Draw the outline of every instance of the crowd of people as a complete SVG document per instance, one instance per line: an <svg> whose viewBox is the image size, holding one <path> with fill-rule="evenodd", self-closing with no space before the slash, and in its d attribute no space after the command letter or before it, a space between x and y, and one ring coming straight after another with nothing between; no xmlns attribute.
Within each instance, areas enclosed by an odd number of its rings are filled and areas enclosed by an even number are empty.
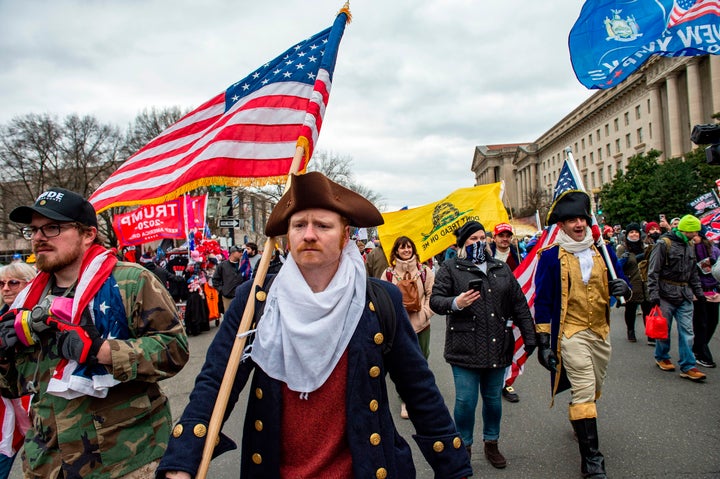
<svg viewBox="0 0 720 479"><path fill-rule="evenodd" d="M608 477L598 435L598 406L612 352L609 336L611 306L623 307L627 340L636 344L643 331L639 326L657 305L671 332L676 323L679 356L676 365L670 355L671 334L663 337L644 336L659 369L698 383L707 378L698 368L716 368L709 344L718 324L720 251L698 218L691 216L593 228L588 194L573 190L561 194L552 205L546 221L559 229L555 242L537 253L534 315L514 274L540 235L515 238L512 224L500 223L487 230L480 221L468 221L454 231L456 243L438 255L422 262L415 242L403 235L385 248L377 239L357 241L350 237L351 227L371 228L384 221L370 201L315 172L297 176L268 219L265 232L270 237L287 236L287 249L262 252L254 242L223 251L216 243L198 241L195 250L146 250L136 258L120 257L102 245L93 208L81 195L59 188L48 189L30 206L17 207L10 215L33 246L32 266L19 259L1 268L0 381L5 421L0 439L0 479L7 478L15 455L21 448L24 476L50 478L193 478L203 459L207 431L246 304L254 301L253 327L228 396L227 419L247 382L251 381L242 446L241 477L415 477L415 467L408 445L395 429L384 378L389 373L401 401L399 417L413 422L418 447L438 477L457 479L471 476L477 404L481 403L483 457L496 469L509 465L500 447L503 398L512 403L521 400L506 372L515 355L516 328L528 357L534 353L549 375L551 397L570 389L568 416L578 442L581 477ZM213 319L219 325L185 411L174 425L160 382L178 373L189 358L189 336L202 333ZM433 316L445 315L444 357L452 372L456 396L451 414L428 366ZM267 274L257 290L250 288L263 254L271 255ZM238 446L222 433L215 443L214 456ZM306 440L309 433L324 437L320 443Z"/></svg>

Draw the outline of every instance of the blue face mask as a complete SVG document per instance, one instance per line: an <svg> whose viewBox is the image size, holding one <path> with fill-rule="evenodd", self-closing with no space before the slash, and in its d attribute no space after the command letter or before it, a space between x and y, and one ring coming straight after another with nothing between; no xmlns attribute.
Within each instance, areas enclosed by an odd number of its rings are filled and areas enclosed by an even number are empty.
<svg viewBox="0 0 720 479"><path fill-rule="evenodd" d="M471 261L476 264L481 264L486 261L486 257L485 253L486 243L485 241L478 241L474 243L465 247L465 250L467 255L467 259Z"/></svg>

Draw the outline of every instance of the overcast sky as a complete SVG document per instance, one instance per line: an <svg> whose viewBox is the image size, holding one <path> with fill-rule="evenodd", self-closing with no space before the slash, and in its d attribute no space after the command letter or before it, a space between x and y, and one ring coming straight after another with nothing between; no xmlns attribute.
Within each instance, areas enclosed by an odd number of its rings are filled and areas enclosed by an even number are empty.
<svg viewBox="0 0 720 479"><path fill-rule="evenodd" d="M350 3L353 19L342 39L329 103L317 148L352 158L357 181L381 194L388 211L435 202L458 188L474 185L474 176L470 170L475 145L533 141L591 95L572 73L567 44L567 36L583 5L576 0L494 2L474 0L356 0ZM294 44L331 25L342 0L197 1L183 0L26 0L22 1L0 0L0 123L6 123L15 116L36 113L92 115L125 128L143 108L177 106L193 109Z"/></svg>

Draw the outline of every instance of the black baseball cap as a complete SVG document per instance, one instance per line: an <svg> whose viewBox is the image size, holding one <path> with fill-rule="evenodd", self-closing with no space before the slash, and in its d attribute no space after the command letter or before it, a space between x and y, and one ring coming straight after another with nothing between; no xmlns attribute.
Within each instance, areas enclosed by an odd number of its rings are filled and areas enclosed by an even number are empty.
<svg viewBox="0 0 720 479"><path fill-rule="evenodd" d="M90 202L77 193L63 188L53 187L42 193L35 201L34 206L21 206L16 208L10 213L9 218L16 223L29 224L32 220L33 212L50 219L65 222L75 222L94 227L98 227L96 211Z"/></svg>

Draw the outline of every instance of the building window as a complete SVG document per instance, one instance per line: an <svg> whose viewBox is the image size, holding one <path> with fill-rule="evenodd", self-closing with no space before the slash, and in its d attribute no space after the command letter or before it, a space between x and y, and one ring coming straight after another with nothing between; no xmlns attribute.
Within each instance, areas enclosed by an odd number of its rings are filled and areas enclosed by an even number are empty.
<svg viewBox="0 0 720 479"><path fill-rule="evenodd" d="M637 137L637 142L638 144L642 144L644 142L643 139L643 133L642 128L638 128L636 131Z"/></svg>
<svg viewBox="0 0 720 479"><path fill-rule="evenodd" d="M589 136L588 134L588 141L590 146L594 145L593 144L593 138L591 133Z"/></svg>
<svg viewBox="0 0 720 479"><path fill-rule="evenodd" d="M578 149L578 144L576 141L574 145L575 152L576 152L580 151Z"/></svg>
<svg viewBox="0 0 720 479"><path fill-rule="evenodd" d="M587 168L587 160L585 155L583 155L582 160L583 168Z"/></svg>
<svg viewBox="0 0 720 479"><path fill-rule="evenodd" d="M605 135L606 137L609 136L610 132L609 128L609 124L606 124L604 128L605 130Z"/></svg>
<svg viewBox="0 0 720 479"><path fill-rule="evenodd" d="M581 146L584 151L585 148L585 140L583 137L581 140Z"/></svg>
<svg viewBox="0 0 720 479"><path fill-rule="evenodd" d="M594 165L594 153L592 152L590 152L589 155L590 164L593 165Z"/></svg>
<svg viewBox="0 0 720 479"><path fill-rule="evenodd" d="M635 118L639 120L641 117L641 109L640 105L639 105L635 107Z"/></svg>
<svg viewBox="0 0 720 479"><path fill-rule="evenodd" d="M602 154L602 149L600 148L599 147L597 151L598 157L598 162L602 162L603 159Z"/></svg>
<svg viewBox="0 0 720 479"><path fill-rule="evenodd" d="M619 122L618 118L615 118L613 122L614 126L614 131L617 132L619 131Z"/></svg>
<svg viewBox="0 0 720 479"><path fill-rule="evenodd" d="M595 172L591 172L591 188L595 188L596 187L595 180Z"/></svg>
<svg viewBox="0 0 720 479"><path fill-rule="evenodd" d="M596 131L596 141L600 142L600 130L599 127Z"/></svg>
<svg viewBox="0 0 720 479"><path fill-rule="evenodd" d="M624 124L625 126L629 126L630 123L629 118L629 112L625 112L624 115Z"/></svg>
<svg viewBox="0 0 720 479"><path fill-rule="evenodd" d="M604 183L604 179L603 170L601 169L599 169L598 172L600 184L601 187Z"/></svg>
<svg viewBox="0 0 720 479"><path fill-rule="evenodd" d="M649 138L651 139L653 138L652 129L652 123L649 123L648 126Z"/></svg>
<svg viewBox="0 0 720 479"><path fill-rule="evenodd" d="M606 143L606 153L609 158L612 154L611 150L611 146L609 142L607 145Z"/></svg>
<svg viewBox="0 0 720 479"><path fill-rule="evenodd" d="M620 153L621 149L621 144L620 139L616 139L615 142L615 151L616 153Z"/></svg>
<svg viewBox="0 0 720 479"><path fill-rule="evenodd" d="M616 171L618 172L622 171L623 164L622 160L618 160L616 167Z"/></svg>
<svg viewBox="0 0 720 479"><path fill-rule="evenodd" d="M650 114L651 110L651 102L649 98L647 101L647 113Z"/></svg>
<svg viewBox="0 0 720 479"><path fill-rule="evenodd" d="M629 133L625 135L625 138L626 148L631 148L631 134Z"/></svg>
<svg viewBox="0 0 720 479"><path fill-rule="evenodd" d="M612 165L608 165L607 169L608 173L608 177L609 181L612 181L613 176L612 171Z"/></svg>

